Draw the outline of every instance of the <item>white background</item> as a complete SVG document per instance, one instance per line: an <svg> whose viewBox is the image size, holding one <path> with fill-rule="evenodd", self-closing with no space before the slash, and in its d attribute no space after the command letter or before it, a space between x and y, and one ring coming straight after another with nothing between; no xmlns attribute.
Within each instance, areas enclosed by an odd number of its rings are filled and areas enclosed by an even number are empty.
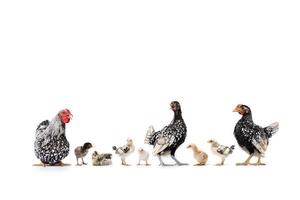
<svg viewBox="0 0 300 200"><path fill-rule="evenodd" d="M1 170L1 194L6 199L26 198L35 199L183 199L252 199L273 198L299 199L299 194L296 190L299 178L299 88L300 22L299 1L256 0L250 1L233 0L185 1L143 0L101 1L11 1L0 1L0 70ZM177 151L177 158L192 165L184 167L159 167L156 157L151 157L152 167L137 167L137 153L133 154L127 161L135 166L121 167L119 157L113 157L113 167L94 167L90 165L82 167L46 168L33 167L32 163L39 163L32 152L36 126L45 119L52 119L62 108L69 108L75 117L67 127L67 134L72 150L64 163L75 164L74 148L89 140L99 152L111 152L111 145L123 145L127 137L132 137L136 146L151 151L151 147L143 144L144 136L149 125L154 125L157 130L168 124L173 117L168 104L173 100L179 100L188 129L186 142ZM207 140L213 138L226 145L236 144L232 131L240 116L231 110L239 103L244 103L252 108L254 121L263 127L275 121L280 121L280 131L272 139L264 161L269 165L262 167L237 167L234 163L246 160L246 155L238 146L223 168L214 166L219 160L211 154ZM185 147L192 141L209 154L208 167L194 167L192 152ZM90 153L85 160L91 164Z"/></svg>

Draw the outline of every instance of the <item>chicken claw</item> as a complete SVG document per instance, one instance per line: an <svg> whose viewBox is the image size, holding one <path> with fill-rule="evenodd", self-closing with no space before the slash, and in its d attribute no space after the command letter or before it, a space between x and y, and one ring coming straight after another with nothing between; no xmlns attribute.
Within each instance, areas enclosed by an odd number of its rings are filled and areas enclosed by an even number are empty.
<svg viewBox="0 0 300 200"><path fill-rule="evenodd" d="M250 161L253 156L253 154L249 155L249 156L246 160L245 162L235 164L238 166L245 166L250 164Z"/></svg>
<svg viewBox="0 0 300 200"><path fill-rule="evenodd" d="M187 163L181 163L181 162L177 160L175 156L171 155L171 158L177 163L175 164L179 166L188 165Z"/></svg>
<svg viewBox="0 0 300 200"><path fill-rule="evenodd" d="M257 166L263 166L267 164L261 162L261 157L259 157L257 163L251 164Z"/></svg>
<svg viewBox="0 0 300 200"><path fill-rule="evenodd" d="M33 164L33 166L35 166L46 167L48 165L44 163L39 163L37 164Z"/></svg>

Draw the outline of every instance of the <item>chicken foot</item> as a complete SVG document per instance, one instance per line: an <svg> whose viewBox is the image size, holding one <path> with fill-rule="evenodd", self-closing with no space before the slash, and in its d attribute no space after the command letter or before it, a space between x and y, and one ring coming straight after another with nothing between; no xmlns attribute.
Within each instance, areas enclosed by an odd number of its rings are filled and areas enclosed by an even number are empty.
<svg viewBox="0 0 300 200"><path fill-rule="evenodd" d="M39 166L46 167L47 165L47 164L40 162L42 163L34 164L32 165L34 166Z"/></svg>
<svg viewBox="0 0 300 200"><path fill-rule="evenodd" d="M125 159L121 159L122 161L122 163L121 164L125 166L130 166L130 165L126 163Z"/></svg>
<svg viewBox="0 0 300 200"><path fill-rule="evenodd" d="M265 165L267 164L261 162L261 156L259 156L257 161L258 162L251 165L255 165L258 166Z"/></svg>
<svg viewBox="0 0 300 200"><path fill-rule="evenodd" d="M173 155L171 155L171 157L176 163L176 165L180 166L185 165L189 165L186 163L182 163L176 159L177 158Z"/></svg>
<svg viewBox="0 0 300 200"><path fill-rule="evenodd" d="M82 162L83 165L87 165L88 164L84 162L83 158L81 158Z"/></svg>
<svg viewBox="0 0 300 200"><path fill-rule="evenodd" d="M250 154L248 158L246 159L247 160L241 163L240 163L235 164L239 166L244 165L249 165L250 163L251 158L253 157L253 154Z"/></svg>
<svg viewBox="0 0 300 200"><path fill-rule="evenodd" d="M160 161L160 166L175 166L172 164L165 164L162 160L161 155L158 155L159 163Z"/></svg>
<svg viewBox="0 0 300 200"><path fill-rule="evenodd" d="M221 166L224 165L225 159L226 158L222 158L221 163L216 164L217 166Z"/></svg>

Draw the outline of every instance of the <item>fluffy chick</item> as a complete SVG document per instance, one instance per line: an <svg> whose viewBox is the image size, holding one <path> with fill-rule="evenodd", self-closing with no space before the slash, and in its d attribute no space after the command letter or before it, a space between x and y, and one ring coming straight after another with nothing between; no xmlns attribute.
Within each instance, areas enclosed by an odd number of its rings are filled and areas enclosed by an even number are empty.
<svg viewBox="0 0 300 200"><path fill-rule="evenodd" d="M134 152L135 148L135 147L131 138L128 138L127 141L126 145L122 146L123 147L119 147L113 146L112 148L115 152L116 154L120 156L122 163L120 164L125 165L129 165L126 162L126 158Z"/></svg>
<svg viewBox="0 0 300 200"><path fill-rule="evenodd" d="M140 165L141 161L144 161L147 166L151 164L148 163L149 155L149 153L142 148L139 148L138 150L139 158L138 165Z"/></svg>
<svg viewBox="0 0 300 200"><path fill-rule="evenodd" d="M83 158L88 154L88 150L93 147L91 143L87 142L86 144L85 142L83 146L79 146L75 148L74 152L76 157L77 162L77 166L78 164L79 166L83 164L83 165L84 165L88 164L84 162ZM82 164L79 164L78 159L80 159L81 157L82 163Z"/></svg>
<svg viewBox="0 0 300 200"><path fill-rule="evenodd" d="M193 155L196 160L198 163L194 165L196 166L200 166L205 165L208 159L208 155L204 152L199 149L198 148L195 144L191 144L186 147L190 149L193 151Z"/></svg>
<svg viewBox="0 0 300 200"><path fill-rule="evenodd" d="M225 145L221 145L216 141L214 140L210 140L207 142L211 144L211 149L214 154L221 158L221 163L217 164L218 165L224 165L225 160L229 155L233 153L234 147L234 145L230 146L232 147L223 146Z"/></svg>
<svg viewBox="0 0 300 200"><path fill-rule="evenodd" d="M94 151L94 153L92 155L92 162L94 166L98 166L111 165L112 163L112 154L107 153L101 154L96 151Z"/></svg>

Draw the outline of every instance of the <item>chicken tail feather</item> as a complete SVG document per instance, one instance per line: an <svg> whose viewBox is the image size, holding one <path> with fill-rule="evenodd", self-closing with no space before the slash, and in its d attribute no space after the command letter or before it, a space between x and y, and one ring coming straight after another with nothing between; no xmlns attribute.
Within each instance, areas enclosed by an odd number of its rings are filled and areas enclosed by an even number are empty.
<svg viewBox="0 0 300 200"><path fill-rule="evenodd" d="M44 132L49 125L50 124L49 120L44 120L46 121L42 121L37 127L36 132L36 136L37 136Z"/></svg>
<svg viewBox="0 0 300 200"><path fill-rule="evenodd" d="M266 133L268 138L271 138L277 131L278 133L279 127L279 123L277 122L275 122L270 125L264 128L265 133Z"/></svg>
<svg viewBox="0 0 300 200"><path fill-rule="evenodd" d="M151 125L152 126L148 126L150 127L148 128L144 142L146 144L153 144L153 137L155 133L154 127Z"/></svg>

